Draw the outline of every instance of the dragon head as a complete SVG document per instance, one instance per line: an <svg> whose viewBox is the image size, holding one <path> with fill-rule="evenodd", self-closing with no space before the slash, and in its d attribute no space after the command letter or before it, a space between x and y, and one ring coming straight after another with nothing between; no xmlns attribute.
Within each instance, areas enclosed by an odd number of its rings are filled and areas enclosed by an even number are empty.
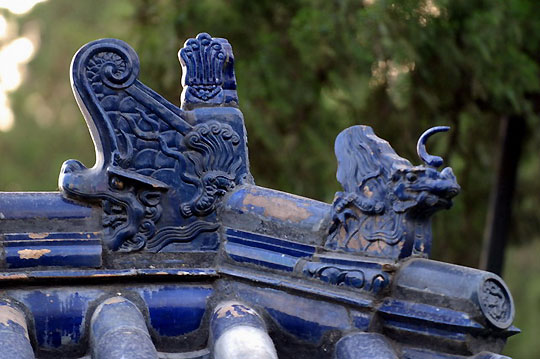
<svg viewBox="0 0 540 359"><path fill-rule="evenodd" d="M338 159L338 168L337 177L345 191L337 193L333 204L331 225L325 247L332 250L340 250L393 258L402 258L409 255L413 252L425 255L429 253L431 240L431 226L430 218L437 210L449 208L452 204L452 199L461 190L450 167L437 171L443 163L442 158L428 154L425 148L426 140L435 133L448 130L448 127L435 127L426 131L418 141L418 154L425 165L414 166L407 160L399 156L387 142L376 136L369 126L354 126L343 131L336 140L336 155Z"/></svg>
<svg viewBox="0 0 540 359"><path fill-rule="evenodd" d="M425 147L428 138L435 133L446 131L450 128L442 125L430 129L424 132L420 138L417 145L417 151L420 158L427 166L406 166L398 165L392 167L391 184L388 186L392 189L389 193L392 199L392 204L394 211L400 213L408 211L417 217L424 216L428 216L440 209L447 209L451 207L453 198L459 193L460 189L455 176L451 168L447 167L440 171L436 169L443 164L442 158L428 154Z"/></svg>
<svg viewBox="0 0 540 359"><path fill-rule="evenodd" d="M59 188L66 194L77 199L93 201L101 204L103 211L102 222L104 229L104 240L111 250L131 251L141 249L145 244L147 239L155 233L155 222L160 219L161 211L160 201L162 194L169 188L166 184L153 178L146 176L114 166L108 166L104 169L99 167L87 168L77 160L68 160L63 164L59 180Z"/></svg>

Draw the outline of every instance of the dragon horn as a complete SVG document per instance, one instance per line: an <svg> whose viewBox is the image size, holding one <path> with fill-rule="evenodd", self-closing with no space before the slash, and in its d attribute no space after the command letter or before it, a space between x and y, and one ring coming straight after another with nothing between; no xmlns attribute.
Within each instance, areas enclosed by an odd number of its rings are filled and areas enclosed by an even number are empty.
<svg viewBox="0 0 540 359"><path fill-rule="evenodd" d="M428 166L436 168L441 166L443 164L443 160L441 157L428 154L426 148L426 143L429 137L436 133L441 132L446 132L451 128L447 126L437 126L429 129L424 132L420 137L417 144L417 152L421 160L427 164Z"/></svg>

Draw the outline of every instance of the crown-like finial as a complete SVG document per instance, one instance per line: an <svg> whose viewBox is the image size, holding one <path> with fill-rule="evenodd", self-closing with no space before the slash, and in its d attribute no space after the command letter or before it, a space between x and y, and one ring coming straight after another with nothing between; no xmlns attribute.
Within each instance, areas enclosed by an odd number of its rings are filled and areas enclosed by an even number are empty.
<svg viewBox="0 0 540 359"><path fill-rule="evenodd" d="M208 33L201 33L195 38L187 40L183 47L179 52L179 57L183 70L182 84L183 88L182 97L182 107L186 109L190 109L201 106L224 106L222 105L236 106L238 102L236 91L236 82L234 72L234 59L231 47L227 40L219 38L212 38Z"/></svg>

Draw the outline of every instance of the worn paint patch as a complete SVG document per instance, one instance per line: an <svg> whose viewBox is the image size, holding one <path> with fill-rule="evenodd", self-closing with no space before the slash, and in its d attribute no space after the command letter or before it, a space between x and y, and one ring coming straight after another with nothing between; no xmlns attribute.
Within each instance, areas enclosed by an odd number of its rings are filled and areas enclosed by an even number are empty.
<svg viewBox="0 0 540 359"><path fill-rule="evenodd" d="M369 187L369 186L365 185L367 186L364 186L363 191L364 195L368 198L372 198L373 194L373 193Z"/></svg>
<svg viewBox="0 0 540 359"><path fill-rule="evenodd" d="M38 259L44 255L49 253L52 251L49 249L23 249L25 250L20 250L16 252L19 254L20 259Z"/></svg>
<svg viewBox="0 0 540 359"><path fill-rule="evenodd" d="M300 222L309 218L311 214L308 209L300 206L295 202L286 198L259 196L248 193L244 198L243 202L243 206L247 208L250 206L258 207L264 209L264 216L277 218L286 221Z"/></svg>
<svg viewBox="0 0 540 359"><path fill-rule="evenodd" d="M41 239L45 238L49 236L49 233L29 233L28 236L29 238L36 239Z"/></svg>
<svg viewBox="0 0 540 359"><path fill-rule="evenodd" d="M109 298L104 301L97 307L92 316L92 321L93 321L98 317L105 306L121 303L126 302L128 301L123 297L119 295L122 293L117 293L118 295L114 297Z"/></svg>
<svg viewBox="0 0 540 359"><path fill-rule="evenodd" d="M216 318L220 318L231 317L239 318L243 317L247 315L251 315L258 316L258 314L252 309L242 304L234 302L227 302L229 303L224 303L221 307L217 308L215 314Z"/></svg>
<svg viewBox="0 0 540 359"><path fill-rule="evenodd" d="M71 336L69 335L62 335L61 338L61 343L62 345L66 345L71 344L72 340Z"/></svg>
<svg viewBox="0 0 540 359"><path fill-rule="evenodd" d="M6 326L10 326L10 322L18 325L24 328L25 335L28 339L26 320L24 314L18 310L8 305L0 305L0 324Z"/></svg>
<svg viewBox="0 0 540 359"><path fill-rule="evenodd" d="M0 281L3 280L14 280L27 279L29 278L27 274L15 273L14 274L8 273L1 273L0 276Z"/></svg>
<svg viewBox="0 0 540 359"><path fill-rule="evenodd" d="M109 298L103 302L103 305L107 305L111 304L122 303L127 301L126 299L120 296L117 296Z"/></svg>

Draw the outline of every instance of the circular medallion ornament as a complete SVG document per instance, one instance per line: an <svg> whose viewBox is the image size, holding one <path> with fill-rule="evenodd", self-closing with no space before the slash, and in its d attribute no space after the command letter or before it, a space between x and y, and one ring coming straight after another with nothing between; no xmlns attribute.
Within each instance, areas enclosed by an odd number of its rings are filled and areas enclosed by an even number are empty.
<svg viewBox="0 0 540 359"><path fill-rule="evenodd" d="M514 317L514 306L512 298L508 289L502 280L494 277L491 277L484 280L480 288L478 299L482 311L488 321L497 328L504 329L508 328L512 324Z"/></svg>

